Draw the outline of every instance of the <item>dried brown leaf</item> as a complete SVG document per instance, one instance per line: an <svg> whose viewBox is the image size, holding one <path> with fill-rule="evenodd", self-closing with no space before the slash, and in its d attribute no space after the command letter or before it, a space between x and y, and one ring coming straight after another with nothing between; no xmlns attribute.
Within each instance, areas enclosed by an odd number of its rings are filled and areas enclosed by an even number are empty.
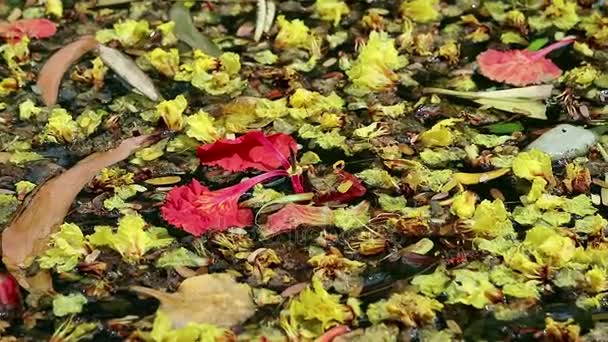
<svg viewBox="0 0 608 342"><path fill-rule="evenodd" d="M229 273L216 273L196 276L183 281L177 292L171 293L140 286L132 286L130 290L156 298L161 302L159 309L171 316L175 329L184 326L190 322L211 324L227 328L243 323L255 313L255 306L251 296L251 288L246 284L237 283Z"/></svg>
<svg viewBox="0 0 608 342"><path fill-rule="evenodd" d="M155 140L154 136L147 135L125 139L117 148L102 152L98 152L90 155L62 174L51 179L44 184L27 200L23 204L9 225L2 233L2 260L7 268L24 288L32 292L52 292L52 286L48 273L39 272L36 278L27 277L25 271L31 264L36 256L40 254L46 247L47 239L63 221L76 197L83 187L89 182L103 169L125 159L135 151Z"/></svg>
<svg viewBox="0 0 608 342"><path fill-rule="evenodd" d="M73 63L80 59L84 55L97 47L98 43L93 36L84 36L65 46L53 54L47 61L42 68L39 74L37 85L40 90L44 102L47 106L51 106L55 104L58 96L60 83L65 73Z"/></svg>

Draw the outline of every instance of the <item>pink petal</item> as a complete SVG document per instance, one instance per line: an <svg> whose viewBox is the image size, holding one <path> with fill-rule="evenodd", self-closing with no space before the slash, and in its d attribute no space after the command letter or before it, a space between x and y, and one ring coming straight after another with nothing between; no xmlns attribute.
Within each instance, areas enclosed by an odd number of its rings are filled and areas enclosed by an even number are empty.
<svg viewBox="0 0 608 342"><path fill-rule="evenodd" d="M215 143L203 145L198 148L197 153L203 165L219 166L227 170L235 172L244 171L250 169L255 169L263 171L270 171L281 167L290 156L292 152L297 150L297 143L291 136L280 133L268 136L259 131L253 131L233 140L224 139L216 141ZM267 146L259 141L264 138L270 142L271 146Z"/></svg>
<svg viewBox="0 0 608 342"><path fill-rule="evenodd" d="M551 61L545 58L548 53L558 48L562 47L571 43L574 39L569 38L555 43L537 52L533 52L526 50L519 50L499 51L490 49L482 53L477 57L480 73L488 78L498 82L501 82L517 86L525 86L547 82L558 78L561 74L561 70Z"/></svg>
<svg viewBox="0 0 608 342"><path fill-rule="evenodd" d="M173 225L186 231L195 236L200 236L209 231L223 231L235 227L246 227L253 224L253 212L247 208L240 208L238 202L240 197L254 185L270 178L288 175L285 170L276 170L246 180L238 184L215 191L211 191L194 179L189 185L175 187L169 192L161 209L162 216L165 220Z"/></svg>
<svg viewBox="0 0 608 342"><path fill-rule="evenodd" d="M332 211L329 207L323 206L317 206L303 205L290 203L275 213L269 216L262 232L263 237L267 237L297 229L300 225L319 226L331 225L333 221Z"/></svg>

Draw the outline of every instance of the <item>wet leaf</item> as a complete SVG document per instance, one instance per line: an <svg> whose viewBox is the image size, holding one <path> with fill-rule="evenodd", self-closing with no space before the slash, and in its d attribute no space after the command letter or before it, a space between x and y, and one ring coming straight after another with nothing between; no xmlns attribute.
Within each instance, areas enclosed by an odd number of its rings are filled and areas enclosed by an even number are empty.
<svg viewBox="0 0 608 342"><path fill-rule="evenodd" d="M20 210L2 233L2 243L3 261L8 270L14 275L22 287L29 291L49 291L51 287L50 279L40 272L37 279L26 276L24 269L28 268L36 256L46 249L46 245L49 235L54 232L63 221L77 195L85 185L89 182L103 169L125 159L135 151L149 143L154 138L150 136L140 136L124 140L118 147L104 152L97 152L87 157L65 172L41 185L29 200L25 201Z"/></svg>
<svg viewBox="0 0 608 342"><path fill-rule="evenodd" d="M107 66L126 81L138 91L153 101L160 100L161 96L151 79L136 65L134 61L119 51L117 50L100 44L98 47L100 57Z"/></svg>
<svg viewBox="0 0 608 342"><path fill-rule="evenodd" d="M197 276L189 278L183 281L177 292L171 293L140 286L132 286L131 290L135 292L156 298L161 302L159 309L170 317L173 327L178 328L184 327L189 323L204 323L229 328L242 323L255 313L256 308L251 295L251 289L248 285L237 283L232 276L226 273L216 273Z"/></svg>
<svg viewBox="0 0 608 342"><path fill-rule="evenodd" d="M73 63L79 60L82 56L96 48L98 44L93 36L84 36L65 46L56 52L46 61L39 74L37 84L42 96L44 102L47 106L51 106L56 103L61 81L64 75Z"/></svg>

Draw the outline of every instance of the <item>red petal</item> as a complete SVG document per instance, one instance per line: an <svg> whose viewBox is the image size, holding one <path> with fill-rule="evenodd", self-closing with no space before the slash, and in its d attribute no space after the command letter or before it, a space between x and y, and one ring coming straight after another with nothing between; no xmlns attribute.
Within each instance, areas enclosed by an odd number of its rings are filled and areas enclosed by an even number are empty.
<svg viewBox="0 0 608 342"><path fill-rule="evenodd" d="M329 207L304 205L290 203L275 213L269 216L262 232L263 237L267 237L288 231L295 230L299 225L319 226L330 225L333 221L332 211Z"/></svg>
<svg viewBox="0 0 608 342"><path fill-rule="evenodd" d="M342 170L337 169L333 172L338 178L338 184L350 181L351 185L346 192L339 192L338 189L334 189L330 192L322 193L317 194L315 198L315 203L338 202L342 203L347 202L365 195L366 189L361 182L357 177L347 172Z"/></svg>
<svg viewBox="0 0 608 342"><path fill-rule="evenodd" d="M561 74L561 70L551 61L544 57L550 52L571 43L574 39L565 39L549 46L539 51L534 52L526 50L519 50L499 51L490 49L480 54L477 58L481 74L492 80L518 86L525 86L547 82L558 78Z"/></svg>
<svg viewBox="0 0 608 342"><path fill-rule="evenodd" d="M10 274L6 274L0 273L0 308L2 311L9 310L18 309L21 305L21 297L19 287L16 281Z"/></svg>
<svg viewBox="0 0 608 342"><path fill-rule="evenodd" d="M233 140L224 139L216 141L215 143L203 145L198 148L197 153L203 165L207 165L220 166L227 170L235 172L244 171L248 169L255 169L265 171L275 170L281 167L289 158L292 152L297 150L297 143L291 136L280 133L268 136L259 131L253 131ZM259 141L264 138L270 142L271 146L267 146Z"/></svg>
<svg viewBox="0 0 608 342"><path fill-rule="evenodd" d="M241 195L256 184L270 178L287 175L285 170L277 170L254 177L232 186L215 191L211 191L194 179L191 184L174 188L169 192L161 211L163 218L168 222L196 236L200 236L209 231L223 231L233 227L243 227L250 226L253 222L253 215L251 210L247 208L239 208L238 202Z"/></svg>
<svg viewBox="0 0 608 342"><path fill-rule="evenodd" d="M22 36L27 36L31 38L47 38L53 36L56 32L56 26L54 22L46 19L22 19L10 24L4 23L0 25L0 36L13 40L19 40Z"/></svg>

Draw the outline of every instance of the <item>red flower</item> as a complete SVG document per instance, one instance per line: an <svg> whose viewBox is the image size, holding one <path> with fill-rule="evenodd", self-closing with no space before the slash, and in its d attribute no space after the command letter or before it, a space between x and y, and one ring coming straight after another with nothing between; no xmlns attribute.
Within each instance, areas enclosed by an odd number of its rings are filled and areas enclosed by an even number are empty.
<svg viewBox="0 0 608 342"><path fill-rule="evenodd" d="M203 165L207 165L220 166L227 170L235 172L244 171L248 169L255 169L263 171L269 171L278 169L282 166L286 169L290 167L289 156L297 150L297 142L290 136L282 133L266 136L260 131L252 131L234 140L222 139L210 144L203 145L198 148L197 153L200 160Z"/></svg>
<svg viewBox="0 0 608 342"><path fill-rule="evenodd" d="M358 178L350 173L339 169L335 169L332 175L329 176L327 180L321 183L332 185L327 189L323 189L315 188L316 195L314 200L317 204L331 202L344 203L365 195L366 189Z"/></svg>
<svg viewBox="0 0 608 342"><path fill-rule="evenodd" d="M275 170L254 177L232 186L215 191L211 191L194 179L191 184L174 188L168 194L161 210L162 215L165 220L173 225L183 229L193 235L199 236L209 231L223 231L233 227L245 227L253 224L253 212L247 208L239 208L238 202L241 195L258 183L271 178L288 175L285 170Z"/></svg>
<svg viewBox="0 0 608 342"><path fill-rule="evenodd" d="M297 151L297 143L292 137L286 134L278 133L273 135L267 136L261 131L252 131L234 140L222 139L210 144L201 145L197 150L197 154L202 164L206 165L219 166L229 171L238 172L250 169L255 169L263 171L268 171L275 170L282 167L286 170L291 169L291 164L289 160L290 156ZM292 176L292 181L295 193L300 193L304 191L298 176Z"/></svg>
<svg viewBox="0 0 608 342"><path fill-rule="evenodd" d="M574 42L574 38L568 38L557 42L556 42L536 52L525 50L517 50L501 51L490 49L480 54L477 58L481 74L492 80L518 86L525 86L547 82L555 79L561 75L561 70L551 61L545 58L546 55L553 51Z"/></svg>
<svg viewBox="0 0 608 342"><path fill-rule="evenodd" d="M10 274L4 273L0 273L0 310L4 311L18 309L21 305L21 297L19 287L16 281Z"/></svg>
<svg viewBox="0 0 608 342"><path fill-rule="evenodd" d="M294 230L301 225L320 226L331 225L333 222L333 214L331 208L324 206L317 206L303 205L290 203L272 215L268 216L267 221L262 231L262 235L265 237L269 237L281 233Z"/></svg>
<svg viewBox="0 0 608 342"><path fill-rule="evenodd" d="M53 36L56 32L56 25L52 21L45 19L21 19L23 20L18 20L12 23L8 23L4 22L0 23L0 36L11 41L19 41L24 36L32 38L45 38Z"/></svg>

